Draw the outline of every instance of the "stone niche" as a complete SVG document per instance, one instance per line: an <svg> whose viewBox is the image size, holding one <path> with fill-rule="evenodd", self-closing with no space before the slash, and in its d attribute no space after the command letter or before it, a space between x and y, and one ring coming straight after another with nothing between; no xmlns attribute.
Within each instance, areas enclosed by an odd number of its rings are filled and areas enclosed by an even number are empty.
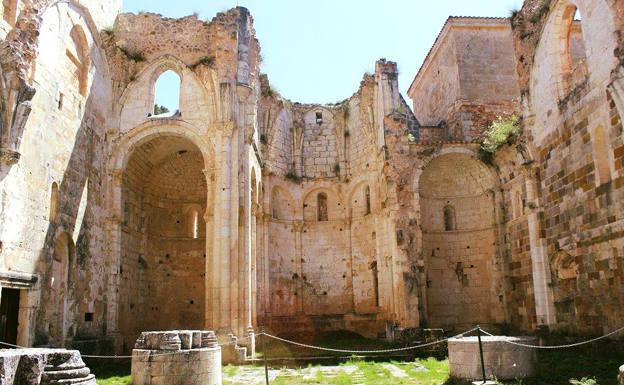
<svg viewBox="0 0 624 385"><path fill-rule="evenodd" d="M43 385L66 384L96 385L95 377L86 366L82 359L80 352L74 350L54 349L18 349L16 350L0 350L0 384L5 385Z"/></svg>
<svg viewBox="0 0 624 385"><path fill-rule="evenodd" d="M537 339L532 337L519 337L485 336L482 340L486 377L490 379L518 379L532 377L536 374L537 355L534 349L513 345L507 342L513 342L531 345L537 345ZM450 372L452 378L471 380L481 379L482 373L478 341L478 337L464 337L460 338L453 338L448 341Z"/></svg>
<svg viewBox="0 0 624 385"><path fill-rule="evenodd" d="M136 342L132 355L132 385L221 385L222 381L221 372L221 350L214 332L210 331L168 331L164 332L143 332Z"/></svg>

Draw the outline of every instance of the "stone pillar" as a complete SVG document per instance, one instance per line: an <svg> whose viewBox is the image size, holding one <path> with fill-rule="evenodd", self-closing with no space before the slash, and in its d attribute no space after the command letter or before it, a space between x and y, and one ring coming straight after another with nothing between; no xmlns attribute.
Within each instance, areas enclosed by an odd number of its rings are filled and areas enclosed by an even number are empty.
<svg viewBox="0 0 624 385"><path fill-rule="evenodd" d="M215 288L215 282L218 282L217 277L219 270L216 270L220 261L214 251L214 204L215 174L214 169L204 169L203 172L206 178L208 193L206 204L206 210L203 217L205 222L206 241L205 250L206 254L205 265L205 309L204 326L208 329L215 329L218 323L218 294Z"/></svg>
<svg viewBox="0 0 624 385"><path fill-rule="evenodd" d="M296 269L296 273L299 278L297 281L297 291L296 308L298 314L304 314L303 303L303 277L302 260L303 256L302 243L302 234L304 227L304 221L296 221L293 223L293 227L295 234L295 249L296 253L295 257Z"/></svg>
<svg viewBox="0 0 624 385"><path fill-rule="evenodd" d="M529 240L530 244L533 280L537 322L538 326L549 326L555 324L556 318L553 295L551 287L551 280L550 265L547 253L546 241L541 236L541 228L539 220L539 199L537 191L536 181L534 175L535 170L532 167L528 166L523 169L527 194L527 200L529 208L528 220Z"/></svg>
<svg viewBox="0 0 624 385"><path fill-rule="evenodd" d="M352 230L352 222L351 217L345 220L343 225L345 229L345 235L347 238L348 246L350 269L348 270L347 283L347 288L349 288L351 293L351 310L354 314L356 312L355 299L355 292L353 282L353 271L354 267L353 260Z"/></svg>
<svg viewBox="0 0 624 385"><path fill-rule="evenodd" d="M122 348L122 340L119 329L119 297L121 254L122 229L123 213L123 198L122 194L124 169L117 169L111 171L109 175L110 191L110 199L109 206L111 210L110 216L106 220L106 230L109 235L108 244L108 277L109 281L107 287L107 310L106 315L107 333L107 337L113 340L115 351L120 352Z"/></svg>

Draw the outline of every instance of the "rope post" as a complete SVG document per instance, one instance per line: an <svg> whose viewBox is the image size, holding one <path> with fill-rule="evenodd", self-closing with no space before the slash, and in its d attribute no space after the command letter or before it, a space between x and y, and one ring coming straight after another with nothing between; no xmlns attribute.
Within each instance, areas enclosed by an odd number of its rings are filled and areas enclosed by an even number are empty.
<svg viewBox="0 0 624 385"><path fill-rule="evenodd" d="M479 348L480 357L482 373L483 384L486 384L487 380L486 377L486 373L484 359L483 349L481 335L481 329L479 325L477 325L477 333Z"/></svg>
<svg viewBox="0 0 624 385"><path fill-rule="evenodd" d="M266 385L269 385L269 379L268 368L267 359L266 344L266 340L267 336L263 327L262 332L262 348L264 364Z"/></svg>

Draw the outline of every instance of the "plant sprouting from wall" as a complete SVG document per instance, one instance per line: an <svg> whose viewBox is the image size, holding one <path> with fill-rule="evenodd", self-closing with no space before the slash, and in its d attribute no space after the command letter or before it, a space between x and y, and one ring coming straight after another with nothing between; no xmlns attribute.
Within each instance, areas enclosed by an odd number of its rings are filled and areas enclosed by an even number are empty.
<svg viewBox="0 0 624 385"><path fill-rule="evenodd" d="M485 132L485 136L481 146L482 151L490 153L494 153L504 144L510 143L520 135L522 130L520 126L519 118L515 115L513 115L506 117L500 117L489 125Z"/></svg>
<svg viewBox="0 0 624 385"><path fill-rule="evenodd" d="M207 66L209 67L213 65L215 61L215 58L212 56L202 56L196 63L191 66L191 68L195 69L197 67L201 65Z"/></svg>
<svg viewBox="0 0 624 385"><path fill-rule="evenodd" d="M146 60L146 59L142 52L141 52L137 50L125 47L119 47L119 48L127 57L129 59L136 62L142 62Z"/></svg>

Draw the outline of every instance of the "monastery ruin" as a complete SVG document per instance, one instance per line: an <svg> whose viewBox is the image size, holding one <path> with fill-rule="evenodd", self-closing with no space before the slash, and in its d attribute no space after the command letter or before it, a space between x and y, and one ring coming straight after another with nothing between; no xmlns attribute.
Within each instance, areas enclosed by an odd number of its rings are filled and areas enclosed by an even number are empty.
<svg viewBox="0 0 624 385"><path fill-rule="evenodd" d="M373 338L392 338L414 329L435 328L460 332L479 324L492 330L510 330L529 334L542 330L593 336L622 327L624 320L624 79L624 0L529 0L510 18L449 17L409 89L409 104L399 93L397 64L381 58L349 99L330 105L302 104L284 99L271 88L269 76L260 73L260 49L249 10L238 6L205 22L194 16L174 20L150 13L122 14L120 0L3 0L0 27L0 340L24 346L74 347L89 352L128 352L142 332L156 330L215 330L218 338L245 337L264 327L273 333L348 330ZM489 154L481 150L484 133L493 121L516 114L523 133ZM165 116L154 110L156 82L168 70L180 76L179 110Z"/></svg>

